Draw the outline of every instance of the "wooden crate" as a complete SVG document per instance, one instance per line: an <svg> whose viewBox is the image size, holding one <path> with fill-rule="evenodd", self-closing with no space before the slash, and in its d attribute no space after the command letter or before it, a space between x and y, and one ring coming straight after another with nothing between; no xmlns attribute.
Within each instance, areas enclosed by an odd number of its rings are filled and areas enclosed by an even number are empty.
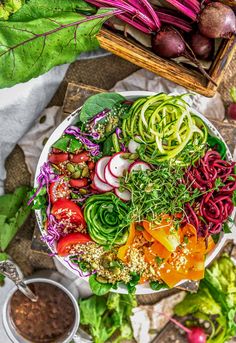
<svg viewBox="0 0 236 343"><path fill-rule="evenodd" d="M173 61L161 58L149 50L138 43L121 35L122 34L115 33L107 29L102 29L97 37L101 47L135 64L174 82L188 89L206 96L211 97L216 93L217 87L203 76L200 73L178 64ZM212 63L209 73L213 80L219 85L223 77L225 71L232 58L234 53L236 50L236 38L234 35L228 40L223 40L214 61Z"/></svg>

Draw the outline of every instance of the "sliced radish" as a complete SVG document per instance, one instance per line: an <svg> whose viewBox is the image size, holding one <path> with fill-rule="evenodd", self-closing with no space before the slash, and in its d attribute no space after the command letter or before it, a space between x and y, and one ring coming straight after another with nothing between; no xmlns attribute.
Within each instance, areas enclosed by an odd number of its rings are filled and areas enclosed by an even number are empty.
<svg viewBox="0 0 236 343"><path fill-rule="evenodd" d="M134 162L130 165L129 170L129 172L137 171L142 170L142 171L149 170L151 169L150 165L148 163L140 161L135 161L137 162Z"/></svg>
<svg viewBox="0 0 236 343"><path fill-rule="evenodd" d="M103 182L99 179L97 175L95 175L93 182L96 189L101 192L108 192L112 190L113 188L112 186L108 185L109 184Z"/></svg>
<svg viewBox="0 0 236 343"><path fill-rule="evenodd" d="M124 173L124 171L128 170L129 166L133 163L126 159L122 158L123 154L124 155L126 154L124 152L120 152L113 155L108 164L109 169L111 174L115 177L122 177Z"/></svg>
<svg viewBox="0 0 236 343"><path fill-rule="evenodd" d="M105 177L106 183L115 188L121 187L120 186L119 180L118 178L113 176L110 171L109 168L108 164L105 168Z"/></svg>
<svg viewBox="0 0 236 343"><path fill-rule="evenodd" d="M126 190L122 192L118 190L120 189L116 188L115 191L114 191L117 196L118 197L122 200L125 201L129 201L131 198L131 194L129 190Z"/></svg>
<svg viewBox="0 0 236 343"><path fill-rule="evenodd" d="M128 147L129 152L132 153L136 153L138 148L140 147L140 144L137 142L131 139L129 142Z"/></svg>
<svg viewBox="0 0 236 343"><path fill-rule="evenodd" d="M96 163L95 172L98 177L102 182L106 183L105 176L104 174L106 165L107 165L111 158L110 156L106 156L102 158Z"/></svg>

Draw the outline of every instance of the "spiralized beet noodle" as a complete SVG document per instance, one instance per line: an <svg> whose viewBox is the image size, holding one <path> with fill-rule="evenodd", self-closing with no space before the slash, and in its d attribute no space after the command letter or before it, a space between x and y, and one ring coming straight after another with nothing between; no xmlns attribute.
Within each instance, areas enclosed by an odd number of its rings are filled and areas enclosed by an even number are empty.
<svg viewBox="0 0 236 343"><path fill-rule="evenodd" d="M210 234L216 234L220 232L223 224L233 212L234 206L232 199L233 193L236 189L236 177L234 170L235 162L231 162L223 160L218 152L210 149L195 165L188 168L185 177L185 182L193 188L198 189L203 193L192 206L188 203L185 208L186 216L186 221L189 222L197 228L198 235L206 237Z"/></svg>

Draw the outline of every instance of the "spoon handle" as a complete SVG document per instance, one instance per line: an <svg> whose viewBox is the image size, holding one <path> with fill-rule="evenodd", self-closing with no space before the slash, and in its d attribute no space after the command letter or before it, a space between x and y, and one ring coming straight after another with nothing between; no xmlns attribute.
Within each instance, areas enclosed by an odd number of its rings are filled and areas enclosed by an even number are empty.
<svg viewBox="0 0 236 343"><path fill-rule="evenodd" d="M33 302L37 302L38 298L25 283L22 280L18 282L17 281L16 285L18 288L20 292L21 292L28 298Z"/></svg>
<svg viewBox="0 0 236 343"><path fill-rule="evenodd" d="M35 302L38 300L37 296L35 295L23 280L20 276L17 269L16 265L11 261L9 260L5 260L7 261L1 261L0 264L0 274L2 274L4 275L13 281L19 290L28 298L32 301Z"/></svg>

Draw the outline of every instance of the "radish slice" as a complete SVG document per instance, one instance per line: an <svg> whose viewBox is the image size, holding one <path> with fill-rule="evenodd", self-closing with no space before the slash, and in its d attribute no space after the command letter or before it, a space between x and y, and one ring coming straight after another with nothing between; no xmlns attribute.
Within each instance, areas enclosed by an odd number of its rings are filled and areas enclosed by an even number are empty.
<svg viewBox="0 0 236 343"><path fill-rule="evenodd" d="M131 139L129 142L128 147L129 152L132 153L136 153L138 148L140 147L140 144L137 142Z"/></svg>
<svg viewBox="0 0 236 343"><path fill-rule="evenodd" d="M139 161L135 161L137 162L132 163L129 168L129 172L137 171L142 170L142 171L149 170L151 169L150 165L148 163Z"/></svg>
<svg viewBox="0 0 236 343"><path fill-rule="evenodd" d="M128 160L121 157L126 153L120 152L118 153L116 153L110 160L108 164L109 169L111 174L115 177L122 177L124 172L124 171L128 170L129 166L133 163Z"/></svg>
<svg viewBox="0 0 236 343"><path fill-rule="evenodd" d="M125 201L129 201L131 198L131 194L129 190L126 190L122 192L118 190L120 189L116 188L115 191L114 191L117 196L118 197L122 200Z"/></svg>
<svg viewBox="0 0 236 343"><path fill-rule="evenodd" d="M106 156L102 158L96 163L95 172L98 177L102 182L106 183L105 175L104 174L106 165L107 165L111 158L110 156Z"/></svg>
<svg viewBox="0 0 236 343"><path fill-rule="evenodd" d="M94 185L97 190L101 192L108 192L112 190L113 188L112 186L108 185L108 184L101 181L96 174L95 174L93 182L94 182Z"/></svg>
<svg viewBox="0 0 236 343"><path fill-rule="evenodd" d="M108 164L105 168L105 177L106 183L115 188L121 187L120 186L119 179L113 176L110 171L109 168Z"/></svg>

